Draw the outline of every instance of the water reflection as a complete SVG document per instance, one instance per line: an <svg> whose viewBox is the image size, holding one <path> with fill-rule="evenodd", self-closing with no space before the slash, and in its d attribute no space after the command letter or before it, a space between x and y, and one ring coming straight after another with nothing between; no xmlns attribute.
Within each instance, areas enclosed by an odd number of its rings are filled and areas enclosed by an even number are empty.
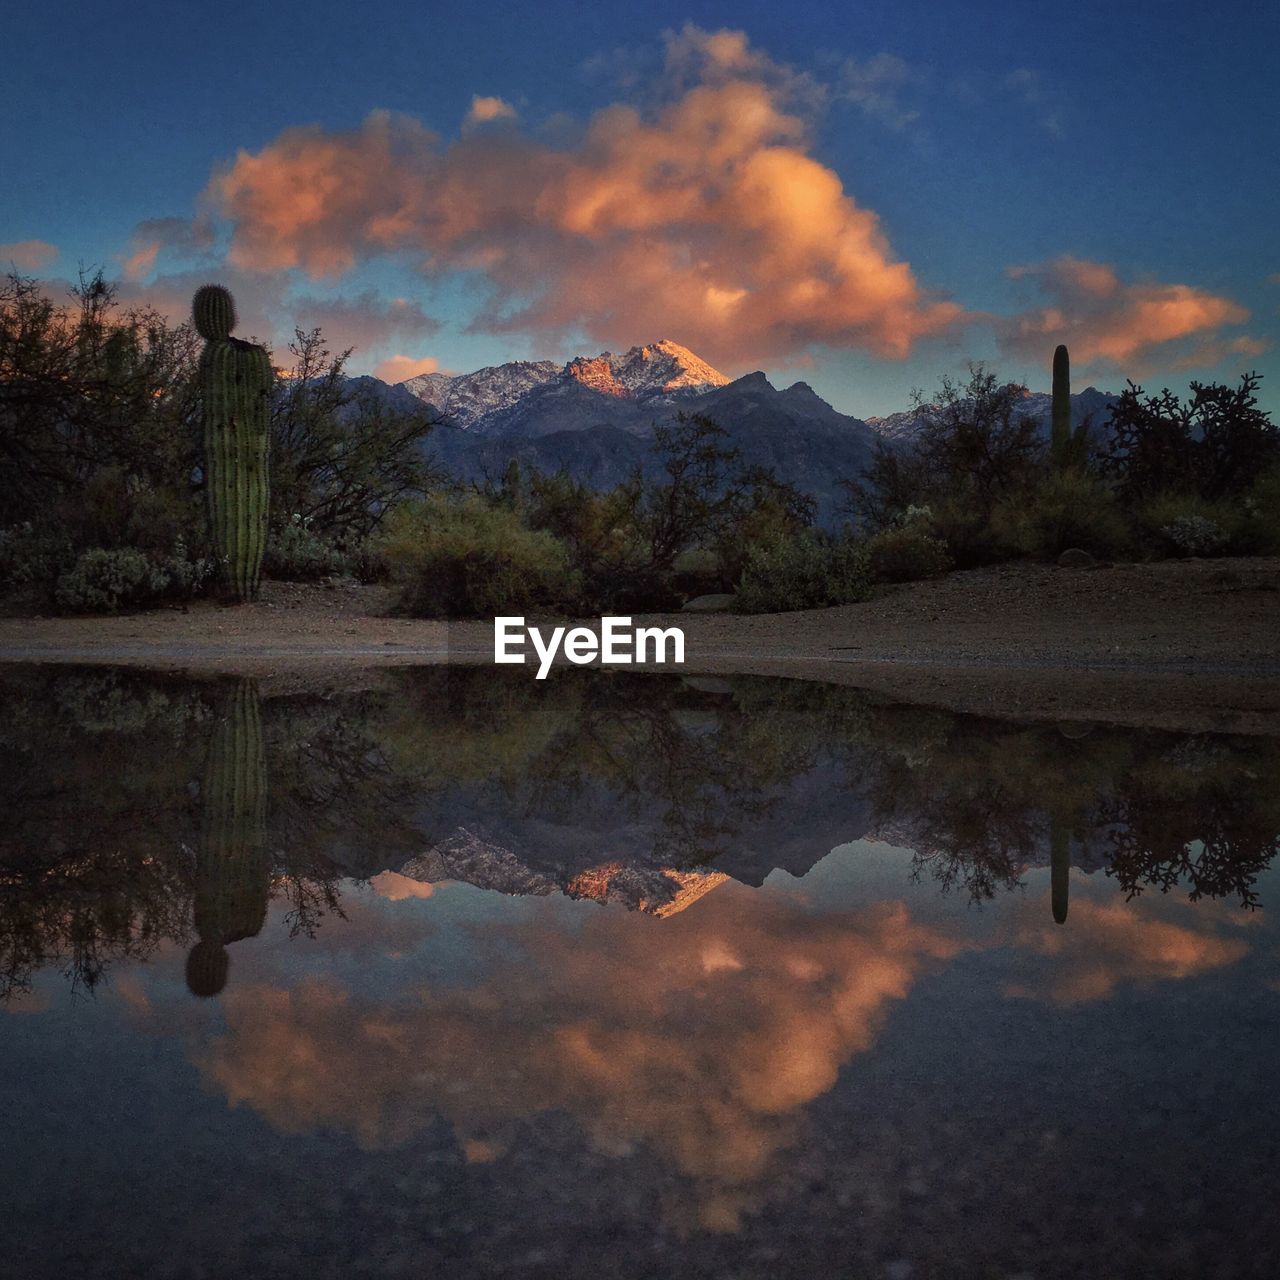
<svg viewBox="0 0 1280 1280"><path fill-rule="evenodd" d="M1049 866L1051 918L1065 923L1073 874L1112 876L1131 899L1148 888L1259 907L1257 879L1280 849L1280 747L1272 740L1127 732L1099 727L1087 735L882 704L858 690L778 680L713 681L566 672L548 688L485 670L429 669L388 674L370 689L262 696L252 680L188 682L129 672L31 670L4 681L1 798L12 819L0 836L4 993L24 989L37 968L56 965L90 989L112 961L142 958L166 938L190 945L186 979L193 994L213 996L227 983L230 945L260 932L270 897L285 900L290 931L313 934L327 914L342 913L342 883L392 873L419 886L457 880L508 894L586 897L669 918L730 879L756 886L776 867L801 877L836 845L866 838L913 850L913 876L978 903L1023 886L1029 869Z"/></svg>
<svg viewBox="0 0 1280 1280"><path fill-rule="evenodd" d="M206 997L218 994L226 983L229 964L227 944L257 935L265 922L271 887L271 864L266 831L268 780L257 688L252 680L242 680L227 694L226 705L212 736L203 792L204 827L194 869L193 918L198 940L187 957L186 985L194 995Z"/></svg>
<svg viewBox="0 0 1280 1280"><path fill-rule="evenodd" d="M362 688L279 689L266 682L30 669L0 681L0 943L8 1010L44 1009L47 1017L0 1019L0 1064L22 1081L0 1193L28 1228L2 1253L23 1275L440 1273L535 1276L908 1274L1100 1275L1244 1273L1275 1244L1260 1179L1274 1127L1275 939L1264 912L1280 830L1280 747L1274 741L1001 723L884 704L857 691L784 681L717 681L565 671L546 686L482 669L389 672Z"/></svg>

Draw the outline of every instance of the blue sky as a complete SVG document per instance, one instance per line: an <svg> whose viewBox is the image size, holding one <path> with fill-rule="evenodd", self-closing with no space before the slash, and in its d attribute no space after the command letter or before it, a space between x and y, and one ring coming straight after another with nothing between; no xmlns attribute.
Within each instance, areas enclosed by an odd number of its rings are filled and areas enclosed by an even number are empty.
<svg viewBox="0 0 1280 1280"><path fill-rule="evenodd" d="M1262 371L1264 405L1280 409L1279 113L1274 102L1280 11L1274 4L1060 3L721 5L337 5L26 5L6 18L7 72L1 87L0 255L53 280L98 263L124 280L124 293L175 310L194 278L229 279L255 332L279 342L294 322L323 323L338 341L358 343L353 368L472 367L517 357L558 356L673 337L734 374L762 367L780 383L803 378L848 413L885 413L975 356L1041 388L1055 340L1072 346L1077 385L1169 384ZM736 129L758 107L759 127Z"/></svg>

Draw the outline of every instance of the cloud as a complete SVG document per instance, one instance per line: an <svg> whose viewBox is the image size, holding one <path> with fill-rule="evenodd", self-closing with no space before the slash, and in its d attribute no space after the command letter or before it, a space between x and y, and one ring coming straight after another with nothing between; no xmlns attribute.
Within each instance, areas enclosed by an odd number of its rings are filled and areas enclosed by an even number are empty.
<svg viewBox="0 0 1280 1280"><path fill-rule="evenodd" d="M384 871L372 877L369 882L377 895L385 900L394 902L403 900L428 898L434 895L436 886L430 883L419 881L391 871Z"/></svg>
<svg viewBox="0 0 1280 1280"><path fill-rule="evenodd" d="M415 358L402 354L397 354L380 362L373 370L374 375L386 382L395 384L419 375L439 371L439 361L434 357Z"/></svg>
<svg viewBox="0 0 1280 1280"><path fill-rule="evenodd" d="M1195 344L1189 352L1174 362L1173 369L1178 371L1213 366L1242 358L1249 360L1259 357L1271 348L1270 339L1240 336L1224 340L1209 339Z"/></svg>
<svg viewBox="0 0 1280 1280"><path fill-rule="evenodd" d="M295 298L286 305L296 327L305 330L320 327L329 346L338 351L350 348L365 352L402 338L414 338L435 333L440 327L439 322L426 314L419 305L404 298L384 300L370 289L353 298L322 299L308 296Z"/></svg>
<svg viewBox="0 0 1280 1280"><path fill-rule="evenodd" d="M1041 957L1051 962L1029 982L1014 982L1006 988L1006 995L1069 1005L1110 998L1120 985L1183 980L1240 962L1249 948L1239 937L1222 937L1205 929L1160 919L1138 912L1130 902L1085 900L1072 902L1069 930L1045 920L1043 911L1035 918L1024 913L1013 931L1015 947L1033 957Z"/></svg>
<svg viewBox="0 0 1280 1280"><path fill-rule="evenodd" d="M280 273L263 274L243 272L224 266L163 273L145 281L127 278L118 285L117 295L122 306L151 306L173 324L190 321L192 299L196 290L204 284L219 283L231 290L235 300L237 316L236 337L282 342L292 337L293 327L283 300L288 280Z"/></svg>
<svg viewBox="0 0 1280 1280"><path fill-rule="evenodd" d="M901 94L918 80L918 76L906 62L892 54L882 53L865 60L846 58L841 65L835 96L855 104L867 115L896 130L904 130L919 118L919 111L906 107L901 100Z"/></svg>
<svg viewBox="0 0 1280 1280"><path fill-rule="evenodd" d="M201 1074L234 1105L248 1104L283 1133L338 1127L372 1150L403 1146L444 1115L463 1150L492 1159L517 1141L520 1124L549 1111L572 1115L598 1151L617 1155L649 1146L690 1180L697 1225L726 1231L767 1201L779 1160L804 1141L805 1108L829 1091L850 1062L873 1048L893 1007L908 998L920 979L980 947L1007 951L1013 975L1004 995L1068 1006L1109 999L1128 988L1194 979L1237 964L1249 950L1224 911L1162 920L1169 904L1126 903L1079 876L1068 929L1052 923L1045 899L1016 901L984 942L956 922L925 923L898 901L853 905L795 892L764 892L727 882L687 912L659 921L626 912L591 910L570 930L551 906L533 905L520 920L494 921L471 937L466 980L423 966L415 927L430 941L433 913L406 911L404 931L388 939L394 915L378 914L360 943L404 958L376 987L344 985L332 965L309 979L271 973L272 957L259 956L262 969L224 995L225 1029L194 1051Z"/></svg>
<svg viewBox="0 0 1280 1280"><path fill-rule="evenodd" d="M0 243L0 263L10 265L20 271L34 272L51 263L58 257L59 250L53 244L37 239L23 241Z"/></svg>
<svg viewBox="0 0 1280 1280"><path fill-rule="evenodd" d="M192 219L177 217L161 217L144 220L135 227L131 235L128 250L120 256L126 279L132 281L141 281L154 271L160 252L169 251L188 256L204 253L212 249L214 242L213 230L207 219Z"/></svg>
<svg viewBox="0 0 1280 1280"><path fill-rule="evenodd" d="M160 241L152 239L140 245L123 258L123 267L126 279L133 280L142 280L153 271L161 245Z"/></svg>
<svg viewBox="0 0 1280 1280"><path fill-rule="evenodd" d="M369 367L389 346L435 334L441 324L408 298L384 299L371 289L349 298L324 298L311 295L290 296L291 277L285 272L257 273L223 265L156 275L145 281L127 278L118 285L118 298L123 306L151 306L174 324L189 321L193 294L202 284L221 283L234 294L238 319L236 335L270 343L279 355L294 339L295 330L322 329L326 347L336 353L352 348L356 354L351 367Z"/></svg>
<svg viewBox="0 0 1280 1280"><path fill-rule="evenodd" d="M1215 362L1234 350L1253 355L1263 348L1252 338L1221 339L1222 328L1242 324L1251 317L1248 310L1231 299L1189 285L1122 281L1112 265L1064 256L1046 263L1010 268L1011 278L1032 280L1048 303L997 325L1005 347L1023 356L1039 356L1060 342L1070 346L1073 361L1080 365L1103 363L1138 371L1158 365L1178 367Z"/></svg>
<svg viewBox="0 0 1280 1280"><path fill-rule="evenodd" d="M198 1055L201 1072L234 1106L246 1102L284 1133L339 1126L368 1150L402 1145L443 1113L472 1158L492 1158L510 1145L520 1124L539 1114L561 1110L576 1117L597 1150L616 1154L651 1145L692 1181L697 1222L709 1229L733 1229L741 1213L767 1198L773 1162L800 1136L803 1108L832 1087L846 1062L871 1048L891 1007L908 995L918 978L963 949L894 904L852 911L810 909L797 897L770 898L727 884L691 911L660 922L616 912L594 912L573 932L534 919L488 932L476 955L479 985L416 979L403 991L371 996L324 975L286 989L270 984L239 985L225 995L226 1031Z"/></svg>
<svg viewBox="0 0 1280 1280"><path fill-rule="evenodd" d="M475 95L472 100L466 119L467 124L482 124L500 120L514 120L518 117L515 108L501 97Z"/></svg>
<svg viewBox="0 0 1280 1280"><path fill-rule="evenodd" d="M290 129L255 153L244 151L208 185L207 201L232 227L230 259L239 269L268 272L300 268L314 277L339 277L368 257L407 254L428 274L473 272L489 290L472 327L480 331L578 337L611 347L668 335L729 366L799 355L812 346L860 348L888 358L904 358L919 339L942 332L962 319L961 307L926 293L905 261L896 258L874 212L859 205L835 172L811 156L807 122L817 99L813 81L754 50L741 32L686 29L667 38L663 101L646 111L621 103L597 111L575 142L557 148L517 128L468 131L447 147L415 119L377 111L355 130Z"/></svg>

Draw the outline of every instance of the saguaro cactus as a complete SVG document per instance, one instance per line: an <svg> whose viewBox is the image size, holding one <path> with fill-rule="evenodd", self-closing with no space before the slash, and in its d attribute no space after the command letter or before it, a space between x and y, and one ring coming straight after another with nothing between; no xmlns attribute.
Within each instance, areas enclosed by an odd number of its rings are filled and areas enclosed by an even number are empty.
<svg viewBox="0 0 1280 1280"><path fill-rule="evenodd" d="M1051 450L1054 466L1063 467L1069 455L1071 436L1070 370L1068 348L1064 345L1059 345L1054 352L1052 382Z"/></svg>
<svg viewBox="0 0 1280 1280"><path fill-rule="evenodd" d="M212 737L204 782L204 831L196 862L194 919L199 939L188 957L186 975L189 989L198 996L217 995L225 985L229 965L226 944L257 935L264 923L270 891L271 866L266 831L267 771L257 689L251 678L239 681L231 692Z"/></svg>
<svg viewBox="0 0 1280 1280"><path fill-rule="evenodd" d="M195 328L206 343L200 363L204 433L205 485L212 542L221 567L224 589L237 600L253 600L258 592L267 534L269 498L269 408L273 375L266 349L230 336L237 320L231 294L222 286L206 285L199 289L192 300Z"/></svg>
<svg viewBox="0 0 1280 1280"><path fill-rule="evenodd" d="M1070 832L1066 824L1056 817L1051 820L1050 834L1051 854L1051 909L1054 922L1064 924L1068 916L1070 875L1071 869Z"/></svg>

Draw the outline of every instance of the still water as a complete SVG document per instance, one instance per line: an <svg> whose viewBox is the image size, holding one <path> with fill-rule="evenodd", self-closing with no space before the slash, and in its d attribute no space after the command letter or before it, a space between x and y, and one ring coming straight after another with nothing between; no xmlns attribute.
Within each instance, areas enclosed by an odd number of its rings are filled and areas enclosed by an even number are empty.
<svg viewBox="0 0 1280 1280"><path fill-rule="evenodd" d="M856 690L777 680L705 680L574 670L535 683L523 672L434 668L369 675L363 688L294 687L109 671L25 668L0 676L0 1073L5 1099L0 1185L0 1270L14 1276L885 1277L1275 1276L1280 1239L1280 933L1280 741L984 721L880 702Z"/></svg>

